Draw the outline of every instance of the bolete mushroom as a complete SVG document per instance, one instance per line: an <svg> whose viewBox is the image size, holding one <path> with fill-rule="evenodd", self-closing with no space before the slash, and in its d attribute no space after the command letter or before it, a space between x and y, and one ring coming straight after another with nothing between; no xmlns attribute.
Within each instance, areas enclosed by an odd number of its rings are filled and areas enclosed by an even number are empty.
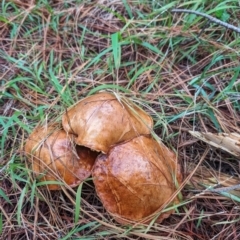
<svg viewBox="0 0 240 240"><path fill-rule="evenodd" d="M73 142L73 138L74 138L72 134L68 134L63 130L58 127L58 123L46 126L42 126L35 128L28 138L25 145L25 151L27 155L28 160L32 162L32 168L34 173L38 176L40 181L62 181L71 187L74 187L80 184L85 179L90 176L93 164L98 154L85 147L80 146L76 146ZM61 188L59 184L48 184L48 190L56 190Z"/></svg>
<svg viewBox="0 0 240 240"><path fill-rule="evenodd" d="M100 154L97 158L92 171L93 180L95 185L96 191L106 210L120 223L126 223L129 221L133 221L137 222L141 221L145 222L146 219L170 200L177 188L176 186L181 183L181 176L177 162L176 155L164 145L149 137L144 136L140 136L129 141L115 146L111 148L108 154ZM175 210L171 210L161 214L158 218L158 223L169 216ZM178 198L174 197L170 204L178 203Z"/></svg>
<svg viewBox="0 0 240 240"><path fill-rule="evenodd" d="M108 92L103 92L85 98L66 111L62 118L62 124L65 131L76 136L75 141L76 144L88 147L96 151L100 151L104 153L107 153L111 146L131 139L139 135L150 134L153 124L152 118L143 110L125 98L117 97L113 94Z"/></svg>

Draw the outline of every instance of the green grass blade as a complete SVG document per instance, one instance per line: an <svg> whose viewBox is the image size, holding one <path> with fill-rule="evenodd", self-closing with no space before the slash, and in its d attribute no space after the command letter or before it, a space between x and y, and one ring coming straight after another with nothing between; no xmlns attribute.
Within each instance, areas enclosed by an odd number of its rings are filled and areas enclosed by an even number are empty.
<svg viewBox="0 0 240 240"><path fill-rule="evenodd" d="M0 197L1 197L7 202L12 205L11 201L10 200L3 190L0 188Z"/></svg>
<svg viewBox="0 0 240 240"><path fill-rule="evenodd" d="M96 226L97 225L101 225L99 224L95 221L91 221L93 222L90 222L86 224L82 225L84 226L77 227L73 229L64 237L59 240L67 240L71 239L70 237L76 233L77 233L87 228L91 228Z"/></svg>
<svg viewBox="0 0 240 240"><path fill-rule="evenodd" d="M121 37L119 32L117 32L111 35L112 45L113 53L115 68L118 70L120 66L121 62L121 44L120 46L119 41L120 37Z"/></svg>
<svg viewBox="0 0 240 240"><path fill-rule="evenodd" d="M93 94L101 90L107 90L112 89L116 91L117 90L119 90L126 93L130 93L130 91L125 88L118 85L112 84L103 84L105 85L101 85L97 87L96 87L89 91L88 96Z"/></svg>
<svg viewBox="0 0 240 240"><path fill-rule="evenodd" d="M81 197L82 187L83 183L81 183L78 187L76 195L76 203L75 208L74 219L74 223L77 224L80 216L81 202Z"/></svg>
<svg viewBox="0 0 240 240"><path fill-rule="evenodd" d="M24 200L26 196L26 194L28 190L28 184L26 184L24 188L23 188L21 193L19 199L17 206L17 222L20 227L21 225L21 220L22 208L24 204Z"/></svg>
<svg viewBox="0 0 240 240"><path fill-rule="evenodd" d="M131 19L133 18L133 15L130 7L127 1L128 0L122 0L125 8L128 14Z"/></svg>

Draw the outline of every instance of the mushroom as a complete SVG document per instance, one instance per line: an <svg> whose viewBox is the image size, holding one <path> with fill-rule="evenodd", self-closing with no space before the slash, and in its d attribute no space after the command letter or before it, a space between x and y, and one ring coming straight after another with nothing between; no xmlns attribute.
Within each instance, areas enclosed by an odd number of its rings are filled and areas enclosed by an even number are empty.
<svg viewBox="0 0 240 240"><path fill-rule="evenodd" d="M139 135L150 134L153 124L152 118L143 110L125 98L116 97L115 95L107 92L103 92L84 98L75 105L66 111L62 118L62 124L65 131L76 136L75 141L76 144L88 147L96 151L100 151L104 153L107 153L111 146L131 139Z"/></svg>
<svg viewBox="0 0 240 240"><path fill-rule="evenodd" d="M63 130L58 127L58 124L52 124L47 126L42 126L35 128L27 140L25 146L25 151L30 162L32 162L32 168L34 173L38 176L40 181L55 181L59 180L64 182L71 187L74 187L78 185L88 177L90 176L93 164L98 154L85 147L80 146L76 146L73 142L74 135L68 134ZM61 188L59 184L48 184L48 190L56 190Z"/></svg>
<svg viewBox="0 0 240 240"><path fill-rule="evenodd" d="M108 154L100 154L97 158L92 171L93 180L95 185L96 191L106 210L120 223L127 223L129 221L140 222L138 221L147 222L153 218L156 211L165 206L171 198L177 189L176 185L181 183L181 176L177 162L176 155L161 143L159 143L150 137L143 136L139 136L127 142L115 146L111 148ZM175 210L170 210L161 214L158 218L158 223L167 217ZM174 204L179 202L177 196L169 203Z"/></svg>

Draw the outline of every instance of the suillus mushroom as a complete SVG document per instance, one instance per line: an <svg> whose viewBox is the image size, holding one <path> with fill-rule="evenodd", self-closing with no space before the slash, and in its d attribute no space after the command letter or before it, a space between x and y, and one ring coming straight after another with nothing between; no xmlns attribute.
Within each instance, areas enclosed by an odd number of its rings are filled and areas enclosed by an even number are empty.
<svg viewBox="0 0 240 240"><path fill-rule="evenodd" d="M68 109L62 118L62 124L65 131L76 136L75 144L85 146L96 151L100 151L104 153L107 153L111 146L131 139L139 135L150 134L153 124L152 118L143 110L125 98L122 99L117 97L113 94L108 92L103 92L84 98L76 104Z"/></svg>
<svg viewBox="0 0 240 240"><path fill-rule="evenodd" d="M74 187L80 184L85 179L90 176L93 164L98 154L85 147L80 146L76 146L73 142L73 134L68 134L57 125L59 124L53 124L46 126L42 126L35 128L28 138L25 145L25 151L27 155L28 160L32 162L32 168L34 173L39 177L39 181L61 181L65 182L68 186ZM61 188L59 184L47 184L49 190L57 190Z"/></svg>
<svg viewBox="0 0 240 240"><path fill-rule="evenodd" d="M177 189L176 185L181 183L181 176L177 162L176 155L163 144L156 141L150 137L140 136L131 140L115 146L111 148L108 154L100 154L97 158L92 171L93 180L95 185L96 191L106 210L120 223L126 223L130 221L138 222L143 221L151 215L169 201ZM161 214L158 218L158 223L171 214L173 210ZM174 197L170 204L178 203L178 198Z"/></svg>

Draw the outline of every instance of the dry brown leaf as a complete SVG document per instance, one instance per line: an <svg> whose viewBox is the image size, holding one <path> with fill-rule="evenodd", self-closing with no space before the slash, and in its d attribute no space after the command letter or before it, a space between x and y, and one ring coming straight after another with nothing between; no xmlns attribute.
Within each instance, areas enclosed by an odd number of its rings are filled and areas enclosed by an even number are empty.
<svg viewBox="0 0 240 240"><path fill-rule="evenodd" d="M240 135L237 133L214 133L206 132L208 133L203 132L193 131L189 131L190 134L199 139L217 148L219 148L228 152L235 156L240 157Z"/></svg>

